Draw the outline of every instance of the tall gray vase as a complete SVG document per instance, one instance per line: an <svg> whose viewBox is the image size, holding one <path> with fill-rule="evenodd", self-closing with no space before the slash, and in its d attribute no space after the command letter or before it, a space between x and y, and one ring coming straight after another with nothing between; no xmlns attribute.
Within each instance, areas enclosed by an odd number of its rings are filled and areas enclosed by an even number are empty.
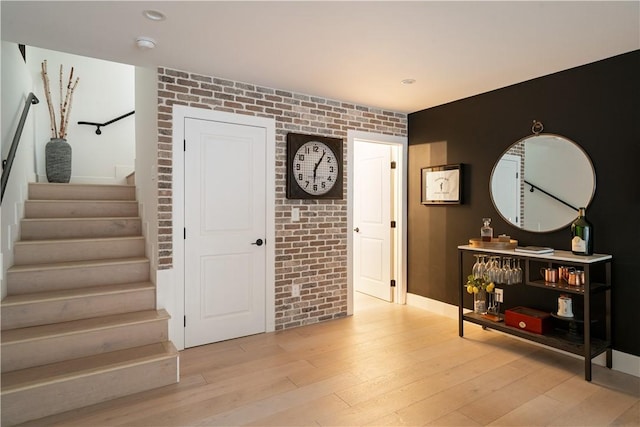
<svg viewBox="0 0 640 427"><path fill-rule="evenodd" d="M45 145L45 153L46 173L48 181L54 183L67 183L70 181L71 173L72 151L70 144L67 143L66 139L53 138Z"/></svg>

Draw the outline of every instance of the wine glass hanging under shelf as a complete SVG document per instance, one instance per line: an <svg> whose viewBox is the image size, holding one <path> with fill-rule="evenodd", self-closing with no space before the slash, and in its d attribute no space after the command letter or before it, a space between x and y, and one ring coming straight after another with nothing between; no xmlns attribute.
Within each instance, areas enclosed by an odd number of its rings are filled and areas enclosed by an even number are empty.
<svg viewBox="0 0 640 427"><path fill-rule="evenodd" d="M472 268L472 275L476 278L484 277L498 285L513 285L522 283L523 279L523 271L520 265L520 259L516 258L482 254L474 254L476 261Z"/></svg>

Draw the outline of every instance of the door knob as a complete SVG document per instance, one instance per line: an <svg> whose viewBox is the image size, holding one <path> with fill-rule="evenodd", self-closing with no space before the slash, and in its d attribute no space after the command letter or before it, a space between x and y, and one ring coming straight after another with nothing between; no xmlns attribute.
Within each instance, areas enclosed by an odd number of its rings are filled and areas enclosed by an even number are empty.
<svg viewBox="0 0 640 427"><path fill-rule="evenodd" d="M263 241L262 239L257 239L255 242L251 243L253 245L262 246L264 242Z"/></svg>
<svg viewBox="0 0 640 427"><path fill-rule="evenodd" d="M358 227L354 228L355 233L356 232L359 232L360 231Z"/></svg>

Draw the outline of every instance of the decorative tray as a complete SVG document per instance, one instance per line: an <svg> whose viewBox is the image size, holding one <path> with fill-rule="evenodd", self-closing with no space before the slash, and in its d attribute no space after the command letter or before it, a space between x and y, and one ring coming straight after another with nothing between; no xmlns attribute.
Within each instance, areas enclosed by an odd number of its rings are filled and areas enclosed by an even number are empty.
<svg viewBox="0 0 640 427"><path fill-rule="evenodd" d="M470 246L479 248L494 249L500 249L507 250L516 248L518 244L517 240L510 239L509 241L501 241L497 238L494 238L490 241L482 241L480 237L468 239Z"/></svg>

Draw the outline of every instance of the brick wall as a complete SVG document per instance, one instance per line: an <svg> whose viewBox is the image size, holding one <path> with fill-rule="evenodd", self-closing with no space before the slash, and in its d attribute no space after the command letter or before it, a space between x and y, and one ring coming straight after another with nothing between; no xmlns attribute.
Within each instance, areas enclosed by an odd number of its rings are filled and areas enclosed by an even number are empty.
<svg viewBox="0 0 640 427"><path fill-rule="evenodd" d="M356 130L400 136L407 135L407 114L383 110L314 96L164 68L158 68L158 202L159 238L158 267L162 269L172 268L172 139L172 105L176 104L276 119L276 202L275 283L276 329L283 329L345 316L347 311L347 215L346 170L343 179L345 196L343 200L303 201L286 199L286 134L292 132L343 138L343 158L347 159L347 130ZM291 222L290 213L293 206L300 207L300 222ZM300 297L293 297L291 291L294 284L300 285L301 291Z"/></svg>

